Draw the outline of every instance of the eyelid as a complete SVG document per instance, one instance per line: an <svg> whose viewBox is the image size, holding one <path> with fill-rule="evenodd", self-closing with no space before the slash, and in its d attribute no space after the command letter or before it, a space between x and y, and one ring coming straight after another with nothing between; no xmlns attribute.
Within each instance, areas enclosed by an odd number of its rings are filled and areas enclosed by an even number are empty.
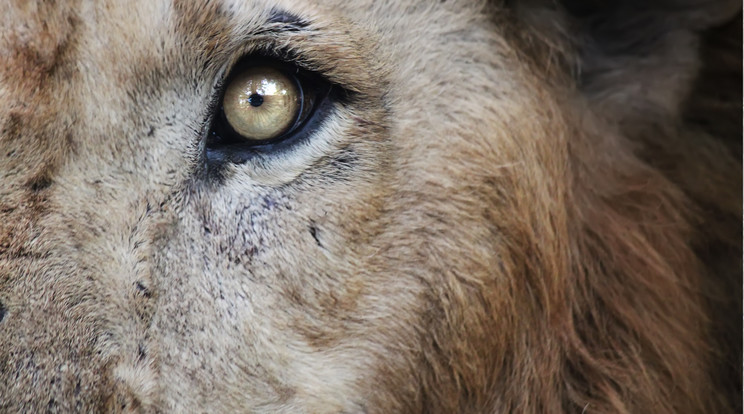
<svg viewBox="0 0 744 414"><path fill-rule="evenodd" d="M321 80L333 86L344 90L355 89L354 85L347 85L344 79L339 79L326 71L321 67L312 64L313 60L307 58L302 52L295 49L285 48L277 48L270 44L263 44L258 47L250 48L248 53L243 54L239 58L232 62L228 71L223 74L223 82L227 80L236 70L240 68L241 64L252 57L259 60L263 60L296 67L294 74L303 77L313 80Z"/></svg>
<svg viewBox="0 0 744 414"><path fill-rule="evenodd" d="M346 26L341 27L339 22L327 25L305 18L307 25L301 30L282 30L283 25L274 23L257 28L249 29L235 39L242 44L233 51L228 67L233 67L243 56L254 55L262 55L293 64L311 73L318 74L335 87L353 94L376 95L379 90L379 80L382 76L378 67L373 66L373 62L379 61L362 45L373 43L368 39L354 39L352 30L343 30Z"/></svg>

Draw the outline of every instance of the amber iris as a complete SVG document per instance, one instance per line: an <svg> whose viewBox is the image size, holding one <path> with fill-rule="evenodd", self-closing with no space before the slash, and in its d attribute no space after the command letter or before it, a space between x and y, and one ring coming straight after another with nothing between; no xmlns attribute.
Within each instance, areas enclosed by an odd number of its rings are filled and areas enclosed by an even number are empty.
<svg viewBox="0 0 744 414"><path fill-rule="evenodd" d="M232 79L226 89L223 100L223 110L226 119L235 132L247 140L258 141L264 141L281 136L296 124L302 109L302 94L296 81L278 70L268 66L258 66L245 69Z"/></svg>

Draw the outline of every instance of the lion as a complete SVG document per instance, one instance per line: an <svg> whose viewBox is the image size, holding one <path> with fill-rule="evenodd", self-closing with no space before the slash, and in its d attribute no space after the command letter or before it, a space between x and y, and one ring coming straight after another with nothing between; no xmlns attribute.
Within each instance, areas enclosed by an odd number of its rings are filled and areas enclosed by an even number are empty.
<svg viewBox="0 0 744 414"><path fill-rule="evenodd" d="M0 10L0 412L224 413L720 413L741 411L741 188L741 3L730 1L443 0L439 1L173 0L85 1L8 0Z"/></svg>

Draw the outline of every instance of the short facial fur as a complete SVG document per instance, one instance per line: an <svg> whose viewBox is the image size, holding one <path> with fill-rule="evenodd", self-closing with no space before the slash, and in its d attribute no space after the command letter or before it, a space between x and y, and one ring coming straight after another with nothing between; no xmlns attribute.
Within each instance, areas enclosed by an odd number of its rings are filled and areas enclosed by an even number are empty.
<svg viewBox="0 0 744 414"><path fill-rule="evenodd" d="M0 10L0 412L491 413L613 412L714 413L741 410L741 41L740 4L701 5L687 0L607 6L588 1L342 1L156 0L56 2L9 0ZM283 152L266 152L243 163L207 164L204 141L221 81L240 58L267 52L324 77L341 91L306 138Z"/></svg>

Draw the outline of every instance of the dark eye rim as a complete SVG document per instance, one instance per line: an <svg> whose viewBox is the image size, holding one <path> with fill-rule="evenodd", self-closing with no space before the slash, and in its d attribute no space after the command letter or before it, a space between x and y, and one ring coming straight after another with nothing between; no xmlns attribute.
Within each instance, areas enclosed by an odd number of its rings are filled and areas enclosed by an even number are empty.
<svg viewBox="0 0 744 414"><path fill-rule="evenodd" d="M233 67L221 86L217 103L212 111L210 127L206 140L206 147L208 158L210 153L220 159L243 163L248 154L236 154L230 157L230 152L238 153L242 152L265 153L290 140L307 126L319 113L318 109L327 101L332 92L332 84L316 73L310 72L290 63L266 56L248 56L243 58ZM300 98L301 105L305 105L305 94L312 93L314 96L309 104L313 106L308 109L301 107L296 120L288 129L276 137L264 140L252 140L241 135L232 128L226 118L222 104L227 86L239 74L248 68L265 66L277 70L295 82L301 94Z"/></svg>

